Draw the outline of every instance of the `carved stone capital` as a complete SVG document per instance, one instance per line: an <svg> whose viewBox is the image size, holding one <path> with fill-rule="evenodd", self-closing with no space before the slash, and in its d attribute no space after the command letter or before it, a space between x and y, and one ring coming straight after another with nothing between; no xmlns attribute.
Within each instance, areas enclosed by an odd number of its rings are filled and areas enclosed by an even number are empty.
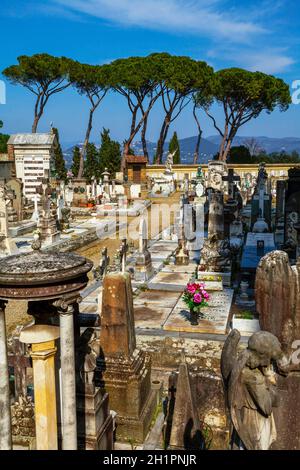
<svg viewBox="0 0 300 470"><path fill-rule="evenodd" d="M74 295L66 296L64 296L58 299L53 302L53 306L56 307L59 314L72 315L74 314L74 304L80 303L82 301L82 297L78 294L80 293L75 293Z"/></svg>

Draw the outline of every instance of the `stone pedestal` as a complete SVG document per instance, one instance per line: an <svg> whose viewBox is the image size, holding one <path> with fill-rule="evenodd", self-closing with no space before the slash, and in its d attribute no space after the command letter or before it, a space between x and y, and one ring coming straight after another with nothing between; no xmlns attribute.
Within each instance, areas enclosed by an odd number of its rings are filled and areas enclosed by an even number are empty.
<svg viewBox="0 0 300 470"><path fill-rule="evenodd" d="M87 202L87 182L85 178L81 178L81 179L76 178L72 180L73 188L73 206L77 207L81 205L81 204L85 205Z"/></svg>
<svg viewBox="0 0 300 470"><path fill-rule="evenodd" d="M23 329L20 336L20 341L24 343L31 344L31 354L33 367L35 408L36 438L36 442L37 450L57 450L58 446L57 433L57 421L56 398L54 357L56 352L55 339L59 338L59 328L45 325L33 325L35 326Z"/></svg>
<svg viewBox="0 0 300 470"><path fill-rule="evenodd" d="M103 394L100 388L96 387L92 384L86 384L85 388L79 393L77 393L77 410L78 432L79 450L113 450L113 419L109 409L109 397L107 393Z"/></svg>
<svg viewBox="0 0 300 470"><path fill-rule="evenodd" d="M143 442L148 432L157 403L157 391L152 390L150 378L151 372L151 359L143 352L136 349L132 292L130 274L113 273L108 275L104 278L101 320L101 334L100 338L101 352L97 362L98 370L96 376L96 384L103 390L109 393L110 401L110 408L117 413L117 424L116 435L118 440L133 440L137 442Z"/></svg>
<svg viewBox="0 0 300 470"><path fill-rule="evenodd" d="M57 229L56 220L56 218L50 213L46 215L41 216L38 226L41 236L41 240L47 244L51 244L57 242L60 238L60 234Z"/></svg>
<svg viewBox="0 0 300 470"><path fill-rule="evenodd" d="M175 265L179 265L184 266L189 265L189 256L186 250L183 245L180 245L176 253L175 258Z"/></svg>
<svg viewBox="0 0 300 470"><path fill-rule="evenodd" d="M152 264L151 255L149 251L148 250L143 253L139 253L139 254L136 260L135 269L135 280L145 282L149 280L153 274L154 272Z"/></svg>

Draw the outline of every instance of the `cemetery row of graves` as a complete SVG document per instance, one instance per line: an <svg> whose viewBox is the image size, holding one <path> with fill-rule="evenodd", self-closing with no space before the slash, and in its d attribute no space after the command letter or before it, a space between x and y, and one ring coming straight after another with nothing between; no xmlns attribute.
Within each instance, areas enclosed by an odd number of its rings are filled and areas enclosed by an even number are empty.
<svg viewBox="0 0 300 470"><path fill-rule="evenodd" d="M281 173L262 163L245 174L221 161L212 161L204 168L184 169L181 175L170 153L165 165L150 172L145 157L127 156L125 171L112 176L106 169L99 179L70 178L62 181L50 176L49 168L55 136L51 133L11 136L6 164L7 176L0 181L0 381L0 449L82 449L101 450L124 449L300 449L300 425L297 410L300 392L300 372L295 343L300 337L300 168L291 166ZM19 323L13 323L18 304L25 312ZM95 263L83 254L93 251Z"/></svg>

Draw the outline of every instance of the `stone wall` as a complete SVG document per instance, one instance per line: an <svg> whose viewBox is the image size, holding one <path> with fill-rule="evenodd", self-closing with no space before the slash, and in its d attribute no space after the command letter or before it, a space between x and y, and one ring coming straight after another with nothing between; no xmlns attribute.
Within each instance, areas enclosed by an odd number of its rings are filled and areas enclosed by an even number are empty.
<svg viewBox="0 0 300 470"><path fill-rule="evenodd" d="M270 177L276 179L286 179L288 176L288 171L290 168L299 167L300 165L295 164L281 164L266 164L266 169ZM227 164L227 169L234 169L234 173L242 177L250 173L257 178L257 173L259 165L257 164ZM173 165L173 171L175 174L175 178L179 181L183 181L185 174L189 174L189 178L195 177L197 173L197 169L199 166L199 164L195 165L184 165ZM153 177L161 175L164 170L164 165L147 165L147 170L146 172L148 177ZM201 165L204 175L206 175L208 171L208 164L204 165Z"/></svg>

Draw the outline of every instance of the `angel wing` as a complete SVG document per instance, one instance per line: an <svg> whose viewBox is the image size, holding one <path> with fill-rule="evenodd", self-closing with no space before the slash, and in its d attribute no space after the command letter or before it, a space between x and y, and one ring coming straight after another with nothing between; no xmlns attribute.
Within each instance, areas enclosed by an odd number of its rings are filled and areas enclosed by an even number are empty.
<svg viewBox="0 0 300 470"><path fill-rule="evenodd" d="M227 386L230 376L237 359L237 352L239 343L241 336L239 330L233 329L228 336L224 344L221 356L221 371L223 379L225 386Z"/></svg>

